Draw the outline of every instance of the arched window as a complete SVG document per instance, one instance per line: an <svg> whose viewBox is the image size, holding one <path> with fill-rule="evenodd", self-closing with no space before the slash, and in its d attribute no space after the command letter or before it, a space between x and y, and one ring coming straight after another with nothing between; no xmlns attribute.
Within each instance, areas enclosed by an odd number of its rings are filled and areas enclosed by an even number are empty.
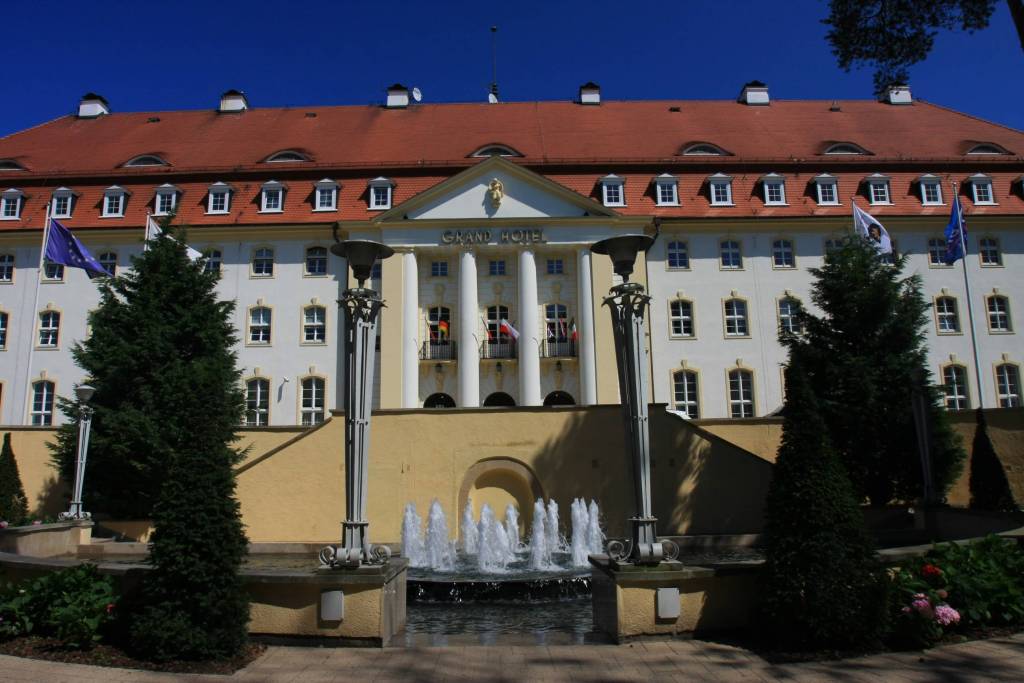
<svg viewBox="0 0 1024 683"><path fill-rule="evenodd" d="M1021 407L1020 382L1019 369L1017 365L1005 363L997 366L996 370L997 386L997 396L1000 407Z"/></svg>
<svg viewBox="0 0 1024 683"><path fill-rule="evenodd" d="M318 425L324 421L325 411L325 380L317 377L307 377L301 381L301 425L306 426Z"/></svg>
<svg viewBox="0 0 1024 683"><path fill-rule="evenodd" d="M306 249L305 258L305 274L309 276L326 276L328 263L327 250L325 247L315 246Z"/></svg>
<svg viewBox="0 0 1024 683"><path fill-rule="evenodd" d="M960 326L956 298L949 296L941 296L935 299L935 313L938 332L941 334L952 334L960 332Z"/></svg>
<svg viewBox="0 0 1024 683"><path fill-rule="evenodd" d="M117 272L117 268L118 256L116 252L108 251L99 255L98 260L101 266L108 272L111 277L116 276Z"/></svg>
<svg viewBox="0 0 1024 683"><path fill-rule="evenodd" d="M1009 154L1010 152L1001 146L994 143L979 143L981 144L976 144L969 148L966 153L968 155L1000 155Z"/></svg>
<svg viewBox="0 0 1024 683"><path fill-rule="evenodd" d="M752 372L742 369L736 369L728 372L730 414L732 418L754 417L753 377Z"/></svg>
<svg viewBox="0 0 1024 683"><path fill-rule="evenodd" d="M553 391L546 396L543 402L543 405L548 407L555 406L568 406L575 405L576 403L572 396L566 392L562 391Z"/></svg>
<svg viewBox="0 0 1024 683"><path fill-rule="evenodd" d="M269 422L269 408L270 384L269 380L262 378L254 378L246 382L246 409L245 422L246 426L267 426Z"/></svg>
<svg viewBox="0 0 1024 683"><path fill-rule="evenodd" d="M483 403L483 407L512 407L516 405L515 401L509 394L502 392L495 392L486 397Z"/></svg>
<svg viewBox="0 0 1024 683"><path fill-rule="evenodd" d="M254 344L269 345L271 342L272 318L272 310L268 307L262 306L258 306L251 309L249 313L249 343Z"/></svg>
<svg viewBox="0 0 1024 683"><path fill-rule="evenodd" d="M860 146L850 142L839 142L830 144L826 147L822 153L826 155L861 155L868 154L867 150Z"/></svg>
<svg viewBox="0 0 1024 683"><path fill-rule="evenodd" d="M747 316L747 307L746 302L737 298L727 299L724 303L725 333L727 337L744 337L749 335L749 328Z"/></svg>
<svg viewBox="0 0 1024 683"><path fill-rule="evenodd" d="M454 399L446 393L436 393L429 396L424 403L424 408L455 408L456 406Z"/></svg>
<svg viewBox="0 0 1024 683"><path fill-rule="evenodd" d="M42 380L33 383L32 388L31 424L34 426L47 426L52 425L53 419L53 412L55 385L53 382Z"/></svg>
<svg viewBox="0 0 1024 683"><path fill-rule="evenodd" d="M674 337L694 337L693 303L688 300L681 299L670 302L670 334Z"/></svg>
<svg viewBox="0 0 1024 683"><path fill-rule="evenodd" d="M692 142L683 146L680 154L686 156L726 156L731 154L719 146L706 142Z"/></svg>
<svg viewBox="0 0 1024 683"><path fill-rule="evenodd" d="M58 346L61 314L55 311L45 311L39 314L39 347L53 348Z"/></svg>
<svg viewBox="0 0 1024 683"><path fill-rule="evenodd" d="M690 419L699 419L699 409L698 376L696 372L688 370L678 370L673 373L673 387L674 409L685 413Z"/></svg>
<svg viewBox="0 0 1024 683"><path fill-rule="evenodd" d="M512 157L523 157L521 153L510 147L502 144L493 143L478 149L469 155L472 157L489 157L493 156Z"/></svg>
<svg viewBox="0 0 1024 683"><path fill-rule="evenodd" d="M792 334L799 334L802 330L799 323L798 314L801 306L800 301L792 297L784 297L778 300L778 315L780 331Z"/></svg>
<svg viewBox="0 0 1024 683"><path fill-rule="evenodd" d="M969 398L966 369L963 365L952 364L943 367L943 388L945 395L945 407L950 410L964 410L969 408Z"/></svg>
<svg viewBox="0 0 1024 683"><path fill-rule="evenodd" d="M0 171L22 171L26 169L16 162L12 160L8 159L0 159Z"/></svg>
<svg viewBox="0 0 1024 683"><path fill-rule="evenodd" d="M153 154L144 154L133 158L123 164L124 167L136 167L159 166L165 166L169 165L165 160L158 156Z"/></svg>
<svg viewBox="0 0 1024 683"><path fill-rule="evenodd" d="M481 348L481 358L511 358L515 356L515 341L508 333L507 328L503 328L502 321L508 320L509 314L509 307L502 305L494 305L486 308L486 317L485 321L487 337Z"/></svg>
<svg viewBox="0 0 1024 683"><path fill-rule="evenodd" d="M322 344L326 343L326 308L318 305L304 307L303 314L303 343L310 344Z"/></svg>
<svg viewBox="0 0 1024 683"><path fill-rule="evenodd" d="M793 244L791 240L785 239L778 239L773 241L772 251L773 255L773 267L777 269L790 269L795 268L795 257Z"/></svg>
<svg viewBox="0 0 1024 683"><path fill-rule="evenodd" d="M1003 333L1008 333L1013 331L1008 298L1001 295L992 295L987 298L988 322L990 332Z"/></svg>
<svg viewBox="0 0 1024 683"><path fill-rule="evenodd" d="M293 150L285 150L274 153L265 160L266 163L295 162L302 162L309 161L309 158L303 153Z"/></svg>
<svg viewBox="0 0 1024 683"><path fill-rule="evenodd" d="M667 246L667 251L668 267L674 269L689 269L690 265L688 253L688 246L686 242L682 241L670 241Z"/></svg>

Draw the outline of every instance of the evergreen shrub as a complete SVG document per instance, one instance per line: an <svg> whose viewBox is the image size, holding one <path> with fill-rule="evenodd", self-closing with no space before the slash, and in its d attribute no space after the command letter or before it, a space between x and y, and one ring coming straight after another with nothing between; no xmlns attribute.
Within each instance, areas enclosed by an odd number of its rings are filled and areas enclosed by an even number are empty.
<svg viewBox="0 0 1024 683"><path fill-rule="evenodd" d="M20 525L26 522L28 515L27 502L16 459L11 444L11 433L4 434L2 450L0 450L0 521L5 521L12 526Z"/></svg>
<svg viewBox="0 0 1024 683"><path fill-rule="evenodd" d="M983 411L980 407L976 413L976 430L974 438L970 466L969 486L970 492L970 508L979 510L1002 511L1014 511L1017 507L1004 468L995 451L988 433L987 424Z"/></svg>

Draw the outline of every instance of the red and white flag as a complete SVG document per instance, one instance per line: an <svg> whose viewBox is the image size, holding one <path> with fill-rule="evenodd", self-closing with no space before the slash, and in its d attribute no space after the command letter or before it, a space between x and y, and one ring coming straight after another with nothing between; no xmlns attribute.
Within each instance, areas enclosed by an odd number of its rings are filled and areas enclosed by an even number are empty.
<svg viewBox="0 0 1024 683"><path fill-rule="evenodd" d="M512 337L513 339L518 340L520 335L518 331L512 325L507 319L502 319L499 328L499 332L506 334Z"/></svg>

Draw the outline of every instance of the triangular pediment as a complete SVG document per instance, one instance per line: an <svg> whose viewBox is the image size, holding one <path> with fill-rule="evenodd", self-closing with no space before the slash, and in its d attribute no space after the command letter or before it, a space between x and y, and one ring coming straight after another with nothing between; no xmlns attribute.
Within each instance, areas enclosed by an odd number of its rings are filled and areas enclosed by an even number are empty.
<svg viewBox="0 0 1024 683"><path fill-rule="evenodd" d="M377 223L396 220L420 220L558 218L590 216L617 216L616 212L543 176L496 155L467 169L379 215L373 222Z"/></svg>

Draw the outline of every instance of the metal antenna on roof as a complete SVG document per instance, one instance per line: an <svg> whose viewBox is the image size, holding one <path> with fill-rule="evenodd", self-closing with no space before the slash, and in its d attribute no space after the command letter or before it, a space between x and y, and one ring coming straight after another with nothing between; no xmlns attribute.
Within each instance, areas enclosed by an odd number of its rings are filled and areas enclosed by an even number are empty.
<svg viewBox="0 0 1024 683"><path fill-rule="evenodd" d="M487 100L491 103L498 103L498 88L496 71L497 67L496 36L498 28L496 25L492 25L490 29L492 38L492 79Z"/></svg>

